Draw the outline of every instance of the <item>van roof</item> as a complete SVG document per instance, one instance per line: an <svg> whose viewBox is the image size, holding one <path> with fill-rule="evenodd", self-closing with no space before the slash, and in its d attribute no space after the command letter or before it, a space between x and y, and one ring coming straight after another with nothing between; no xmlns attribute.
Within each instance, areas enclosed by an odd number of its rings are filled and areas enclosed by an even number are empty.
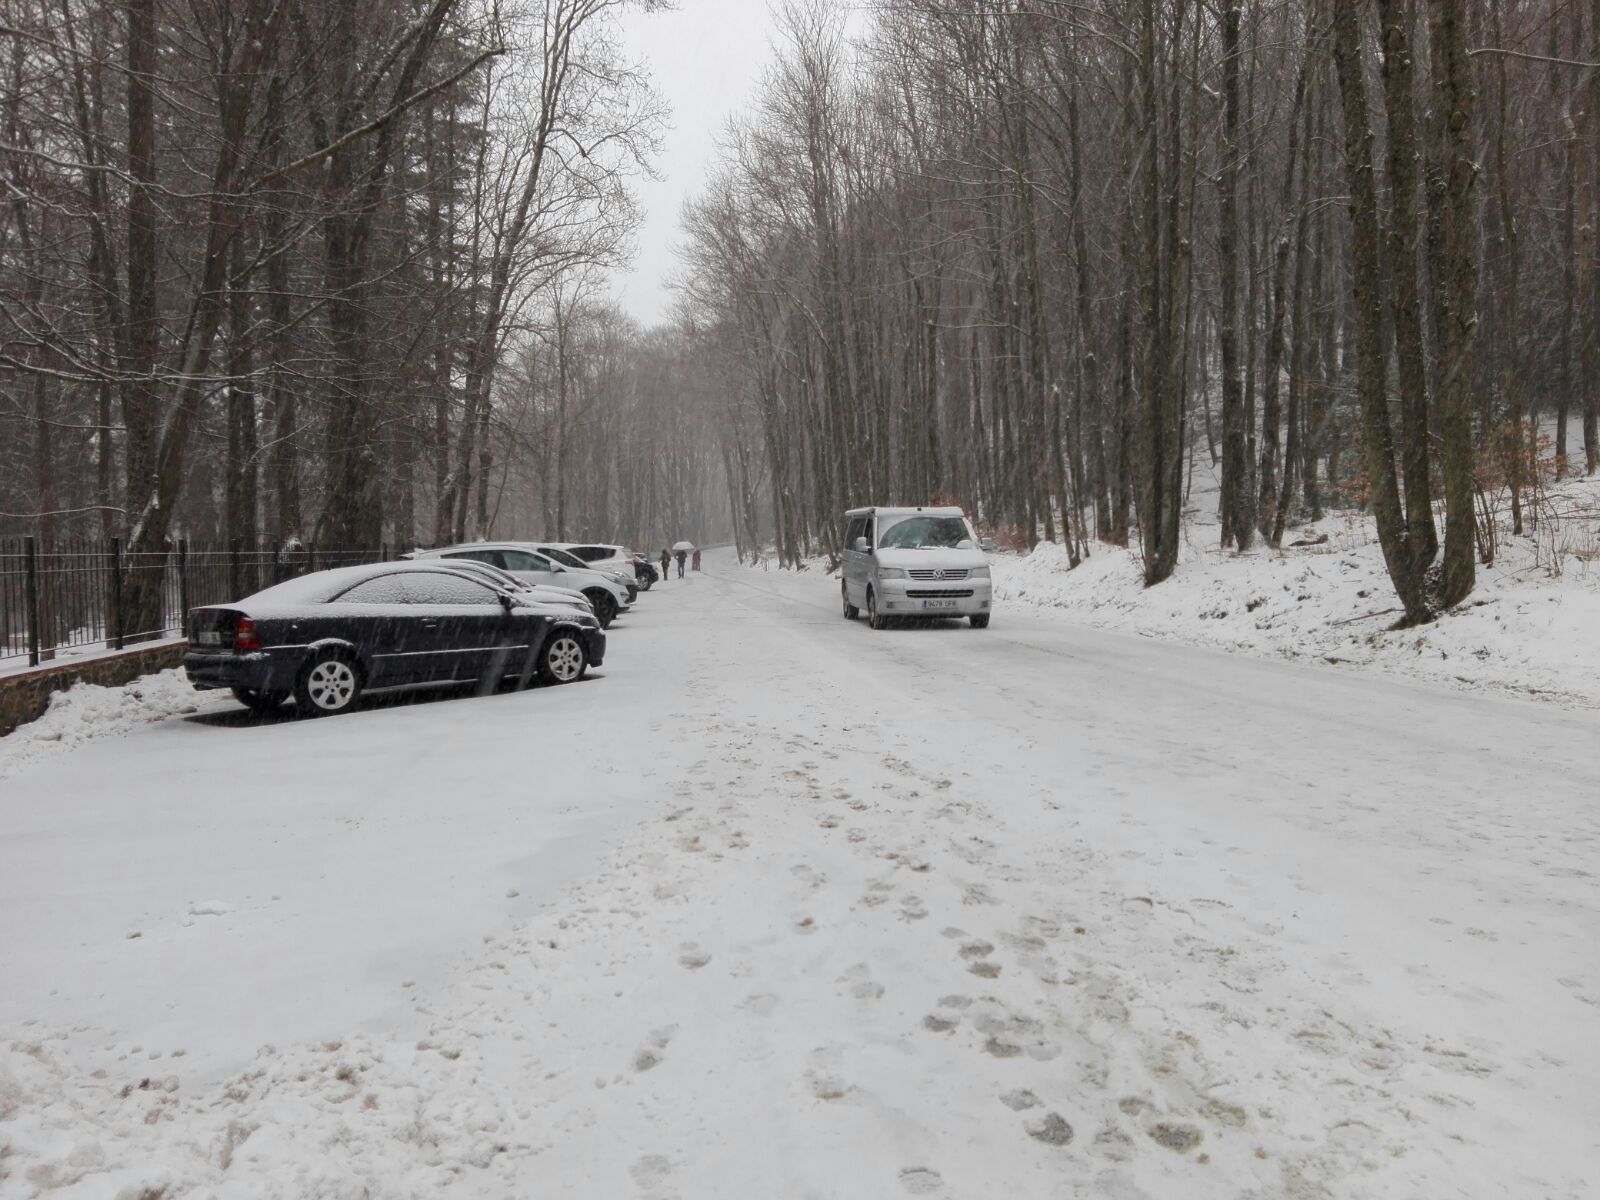
<svg viewBox="0 0 1600 1200"><path fill-rule="evenodd" d="M871 506L849 510L844 514L848 517L868 515L883 515L921 514L936 516L948 516L965 517L964 510L958 506Z"/></svg>

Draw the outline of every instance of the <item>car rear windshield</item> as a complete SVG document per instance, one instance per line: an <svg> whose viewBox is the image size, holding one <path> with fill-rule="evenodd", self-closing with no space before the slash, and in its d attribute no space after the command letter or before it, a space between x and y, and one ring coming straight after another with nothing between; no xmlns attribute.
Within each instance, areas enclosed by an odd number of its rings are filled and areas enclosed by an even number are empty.
<svg viewBox="0 0 1600 1200"><path fill-rule="evenodd" d="M878 548L892 549L955 548L961 541L971 538L964 519L953 516L912 516L899 521L885 529L880 529Z"/></svg>

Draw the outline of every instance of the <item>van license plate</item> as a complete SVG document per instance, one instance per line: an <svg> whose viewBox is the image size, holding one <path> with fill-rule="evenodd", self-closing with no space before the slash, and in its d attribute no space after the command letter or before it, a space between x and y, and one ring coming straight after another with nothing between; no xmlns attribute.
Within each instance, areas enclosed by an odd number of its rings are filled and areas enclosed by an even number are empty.
<svg viewBox="0 0 1600 1200"><path fill-rule="evenodd" d="M220 645L220 635L218 631L214 630L203 630L198 632L198 644L205 646L215 646Z"/></svg>
<svg viewBox="0 0 1600 1200"><path fill-rule="evenodd" d="M922 600L921 605L922 609L926 610L945 609L954 609L957 605L955 600L946 600L936 599L934 600Z"/></svg>

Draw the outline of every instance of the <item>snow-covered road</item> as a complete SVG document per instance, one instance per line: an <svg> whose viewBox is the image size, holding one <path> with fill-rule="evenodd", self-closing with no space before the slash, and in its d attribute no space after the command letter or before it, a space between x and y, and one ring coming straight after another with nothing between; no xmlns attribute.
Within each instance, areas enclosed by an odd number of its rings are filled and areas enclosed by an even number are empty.
<svg viewBox="0 0 1600 1200"><path fill-rule="evenodd" d="M748 571L712 555L707 574L657 588L614 630L608 667L585 685L510 695L427 699L318 722L249 719L223 703L34 763L0 784L0 1195L296 1197L1060 1197L1586 1197L1599 1190L1600 894L1597 877L1600 717L1082 630L1041 615L1002 612L984 633L956 625L878 632L841 620L832 578Z"/></svg>

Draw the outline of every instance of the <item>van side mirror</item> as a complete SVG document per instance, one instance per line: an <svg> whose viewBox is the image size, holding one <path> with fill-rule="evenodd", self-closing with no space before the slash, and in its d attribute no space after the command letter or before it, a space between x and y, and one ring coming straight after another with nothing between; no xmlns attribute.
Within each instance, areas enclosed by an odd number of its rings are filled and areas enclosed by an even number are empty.
<svg viewBox="0 0 1600 1200"><path fill-rule="evenodd" d="M851 545L851 549L856 552L865 553L869 550L867 539L864 537L857 537Z"/></svg>
<svg viewBox="0 0 1600 1200"><path fill-rule="evenodd" d="M991 553L996 552L998 548L997 544L993 538L983 538L979 543L979 548L986 553Z"/></svg>

